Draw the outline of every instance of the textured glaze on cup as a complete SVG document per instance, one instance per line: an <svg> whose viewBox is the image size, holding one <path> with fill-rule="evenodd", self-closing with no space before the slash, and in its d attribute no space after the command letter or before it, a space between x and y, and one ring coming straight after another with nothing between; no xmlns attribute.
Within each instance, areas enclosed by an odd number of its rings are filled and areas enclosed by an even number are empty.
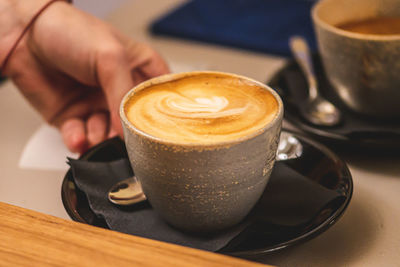
<svg viewBox="0 0 400 267"><path fill-rule="evenodd" d="M169 223L181 229L189 231L213 231L231 226L242 220L255 204L263 192L267 183L274 164L283 113L283 105L278 95L271 89L265 85L241 76L214 72L193 72L165 75L142 83L129 92L122 101L120 113L124 131L125 141L131 163L137 177L141 181L144 193L155 210ZM274 96L278 104L278 111L272 121L257 131L238 139L205 144L166 141L143 132L132 125L127 119L124 108L127 102L133 94L152 85L166 82L198 74L204 73L230 75L237 78L244 79L265 89Z"/></svg>
<svg viewBox="0 0 400 267"><path fill-rule="evenodd" d="M340 98L353 110L367 115L387 117L400 117L400 112L400 62L400 35L381 35L363 34L342 30L336 27L340 24L379 16L400 17L400 1L396 0L322 0L315 5L312 11L312 15L317 36L319 49L327 76Z"/></svg>

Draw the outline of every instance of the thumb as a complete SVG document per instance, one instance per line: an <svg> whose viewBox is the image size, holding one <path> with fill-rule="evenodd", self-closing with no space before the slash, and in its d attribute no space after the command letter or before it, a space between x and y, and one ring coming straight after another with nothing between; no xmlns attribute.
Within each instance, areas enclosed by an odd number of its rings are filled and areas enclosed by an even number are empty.
<svg viewBox="0 0 400 267"><path fill-rule="evenodd" d="M122 47L117 46L101 54L97 62L97 71L99 83L105 94L107 103L110 113L111 125L110 132L116 132L123 138L123 133L119 115L119 110L121 101L125 94L134 86L134 82L132 78L128 58L125 51Z"/></svg>

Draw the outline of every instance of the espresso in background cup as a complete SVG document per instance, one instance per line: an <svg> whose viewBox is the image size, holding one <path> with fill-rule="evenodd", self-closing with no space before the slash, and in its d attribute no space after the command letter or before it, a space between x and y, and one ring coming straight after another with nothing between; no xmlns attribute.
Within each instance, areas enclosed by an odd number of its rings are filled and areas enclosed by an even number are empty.
<svg viewBox="0 0 400 267"><path fill-rule="evenodd" d="M321 0L313 7L312 16L316 32L320 52L327 77L333 86L337 94L348 107L357 112L375 117L388 118L400 117L400 33L397 28L400 18L400 1L396 0Z"/></svg>
<svg viewBox="0 0 400 267"><path fill-rule="evenodd" d="M181 229L189 231L214 231L231 226L241 221L249 212L263 193L274 164L283 115L283 104L278 95L267 86L251 79L237 75L218 72L190 72L186 73L164 75L144 82L131 90L124 98L121 104L120 114L124 130L125 143L134 172L141 183L145 194L153 207L167 222Z"/></svg>

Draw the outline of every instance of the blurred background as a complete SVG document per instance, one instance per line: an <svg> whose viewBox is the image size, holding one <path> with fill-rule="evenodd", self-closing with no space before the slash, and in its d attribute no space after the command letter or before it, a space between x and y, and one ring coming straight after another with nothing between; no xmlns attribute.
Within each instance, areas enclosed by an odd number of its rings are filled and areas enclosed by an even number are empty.
<svg viewBox="0 0 400 267"><path fill-rule="evenodd" d="M115 0L111 1L107 0L74 0L74 5L78 7L78 8L94 15L101 18L107 17L105 16L114 10L114 9L129 1L136 1L134 0Z"/></svg>

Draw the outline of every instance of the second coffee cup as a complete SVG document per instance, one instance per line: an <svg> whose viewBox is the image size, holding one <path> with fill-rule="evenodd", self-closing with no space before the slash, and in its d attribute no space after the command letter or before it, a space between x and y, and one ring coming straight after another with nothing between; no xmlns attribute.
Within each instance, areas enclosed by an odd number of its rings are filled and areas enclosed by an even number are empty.
<svg viewBox="0 0 400 267"><path fill-rule="evenodd" d="M160 76L142 83L131 90L124 98L121 104L120 113L127 150L135 174L141 183L145 194L153 208L168 222L175 227L188 231L199 231L203 232L219 230L233 225L241 221L250 211L262 194L269 179L274 163L283 115L283 103L274 90L263 84L242 76L218 72L190 72Z"/></svg>
<svg viewBox="0 0 400 267"><path fill-rule="evenodd" d="M312 16L315 28L320 52L326 74L336 93L339 97L348 107L357 112L371 117L390 118L400 118L400 112L400 60L400 33L398 29L400 24L400 0L321 0L313 7Z"/></svg>

